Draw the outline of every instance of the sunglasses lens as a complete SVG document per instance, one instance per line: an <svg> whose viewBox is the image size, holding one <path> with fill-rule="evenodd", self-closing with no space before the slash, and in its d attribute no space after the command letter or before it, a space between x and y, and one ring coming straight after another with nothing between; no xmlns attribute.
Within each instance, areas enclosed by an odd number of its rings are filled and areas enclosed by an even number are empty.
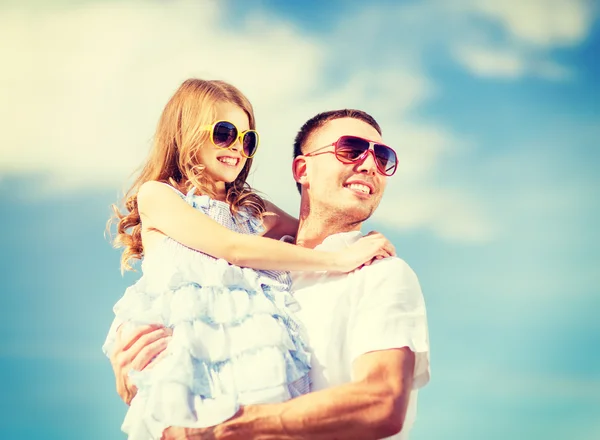
<svg viewBox="0 0 600 440"><path fill-rule="evenodd" d="M343 137L338 141L336 151L336 155L340 161L347 163L355 161L369 148L369 142L363 139L352 137Z"/></svg>
<svg viewBox="0 0 600 440"><path fill-rule="evenodd" d="M222 121L215 124L213 132L213 140L216 146L223 148L227 148L232 145L235 141L237 137L237 131L236 127L232 124L228 122Z"/></svg>
<svg viewBox="0 0 600 440"><path fill-rule="evenodd" d="M397 166L397 157L395 152L389 147L384 145L378 144L374 144L374 151L378 168L383 174L388 176L393 175L395 171Z"/></svg>
<svg viewBox="0 0 600 440"><path fill-rule="evenodd" d="M375 159L380 172L387 176L391 176L396 171L396 167L398 164L398 159L395 152L388 146L379 144L375 144L374 150L375 154Z"/></svg>
<svg viewBox="0 0 600 440"><path fill-rule="evenodd" d="M243 150L244 154L248 157L252 157L256 153L257 147L258 149L259 140L257 132L253 131L249 131L244 134L243 141Z"/></svg>

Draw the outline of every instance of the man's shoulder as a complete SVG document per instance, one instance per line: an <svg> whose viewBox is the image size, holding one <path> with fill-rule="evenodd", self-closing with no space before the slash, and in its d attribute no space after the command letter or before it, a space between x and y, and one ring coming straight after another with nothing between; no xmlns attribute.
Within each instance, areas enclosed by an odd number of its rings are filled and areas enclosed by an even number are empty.
<svg viewBox="0 0 600 440"><path fill-rule="evenodd" d="M365 266L360 270L363 271L364 275L370 278L373 277L385 276L386 278L399 279L409 276L410 277L416 277L416 274L406 261L399 257L388 257L374 262L369 266Z"/></svg>
<svg viewBox="0 0 600 440"><path fill-rule="evenodd" d="M363 278L364 294L371 296L383 296L387 297L391 296L395 297L402 296L414 296L421 297L422 295L420 284L416 274L406 261L398 257L390 257L377 261L370 265L360 269Z"/></svg>

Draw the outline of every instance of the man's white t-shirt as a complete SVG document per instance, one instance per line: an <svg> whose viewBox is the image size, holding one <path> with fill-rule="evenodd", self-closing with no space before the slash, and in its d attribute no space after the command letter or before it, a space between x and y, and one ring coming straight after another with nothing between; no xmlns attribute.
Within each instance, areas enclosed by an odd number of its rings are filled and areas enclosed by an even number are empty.
<svg viewBox="0 0 600 440"><path fill-rule="evenodd" d="M311 353L311 368L312 391L320 390L352 381L352 364L355 359L365 353L380 350L408 347L416 354L413 386L402 431L391 438L395 440L407 440L409 432L416 418L417 390L429 381L429 344L425 304L417 277L410 267L400 258L386 258L348 274L333 274L325 272L292 272L294 298L300 303L297 316L303 325ZM359 231L336 234L328 237L316 250L337 251L349 246L362 236Z"/></svg>

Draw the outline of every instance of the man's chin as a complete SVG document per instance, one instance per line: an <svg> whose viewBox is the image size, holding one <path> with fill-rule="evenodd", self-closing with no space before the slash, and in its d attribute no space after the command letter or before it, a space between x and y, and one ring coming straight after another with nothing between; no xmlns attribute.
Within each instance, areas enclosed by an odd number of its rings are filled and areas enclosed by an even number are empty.
<svg viewBox="0 0 600 440"><path fill-rule="evenodd" d="M347 221L354 223L361 223L367 220L372 214L374 210L370 205L366 205L363 200L362 203L354 201L354 203L350 203L345 206L341 206L339 210L342 216L347 219Z"/></svg>

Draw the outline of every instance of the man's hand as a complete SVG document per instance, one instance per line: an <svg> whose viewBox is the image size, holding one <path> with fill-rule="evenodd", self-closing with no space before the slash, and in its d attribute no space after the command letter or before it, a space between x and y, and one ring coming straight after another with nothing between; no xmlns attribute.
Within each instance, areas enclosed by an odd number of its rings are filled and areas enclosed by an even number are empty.
<svg viewBox="0 0 600 440"><path fill-rule="evenodd" d="M161 440L215 440L214 429L212 428L199 429L197 428L190 428L168 427L163 433Z"/></svg>
<svg viewBox="0 0 600 440"><path fill-rule="evenodd" d="M123 335L122 326L118 330L113 352L110 361L115 374L117 391L119 395L128 406L138 390L130 381L128 373L133 370L140 371L147 367L150 362L157 356L163 352L167 346L173 330L157 325L145 325L137 328L127 335Z"/></svg>
<svg viewBox="0 0 600 440"><path fill-rule="evenodd" d="M234 416L218 425L205 428L192 428L170 427L164 430L161 440L234 440L263 439L267 438L270 439L281 437L274 437L268 433L265 435L260 435L248 428L266 420L270 422L279 412L282 404L266 404L264 405L258 405L242 406ZM281 438L288 438L282 434Z"/></svg>

